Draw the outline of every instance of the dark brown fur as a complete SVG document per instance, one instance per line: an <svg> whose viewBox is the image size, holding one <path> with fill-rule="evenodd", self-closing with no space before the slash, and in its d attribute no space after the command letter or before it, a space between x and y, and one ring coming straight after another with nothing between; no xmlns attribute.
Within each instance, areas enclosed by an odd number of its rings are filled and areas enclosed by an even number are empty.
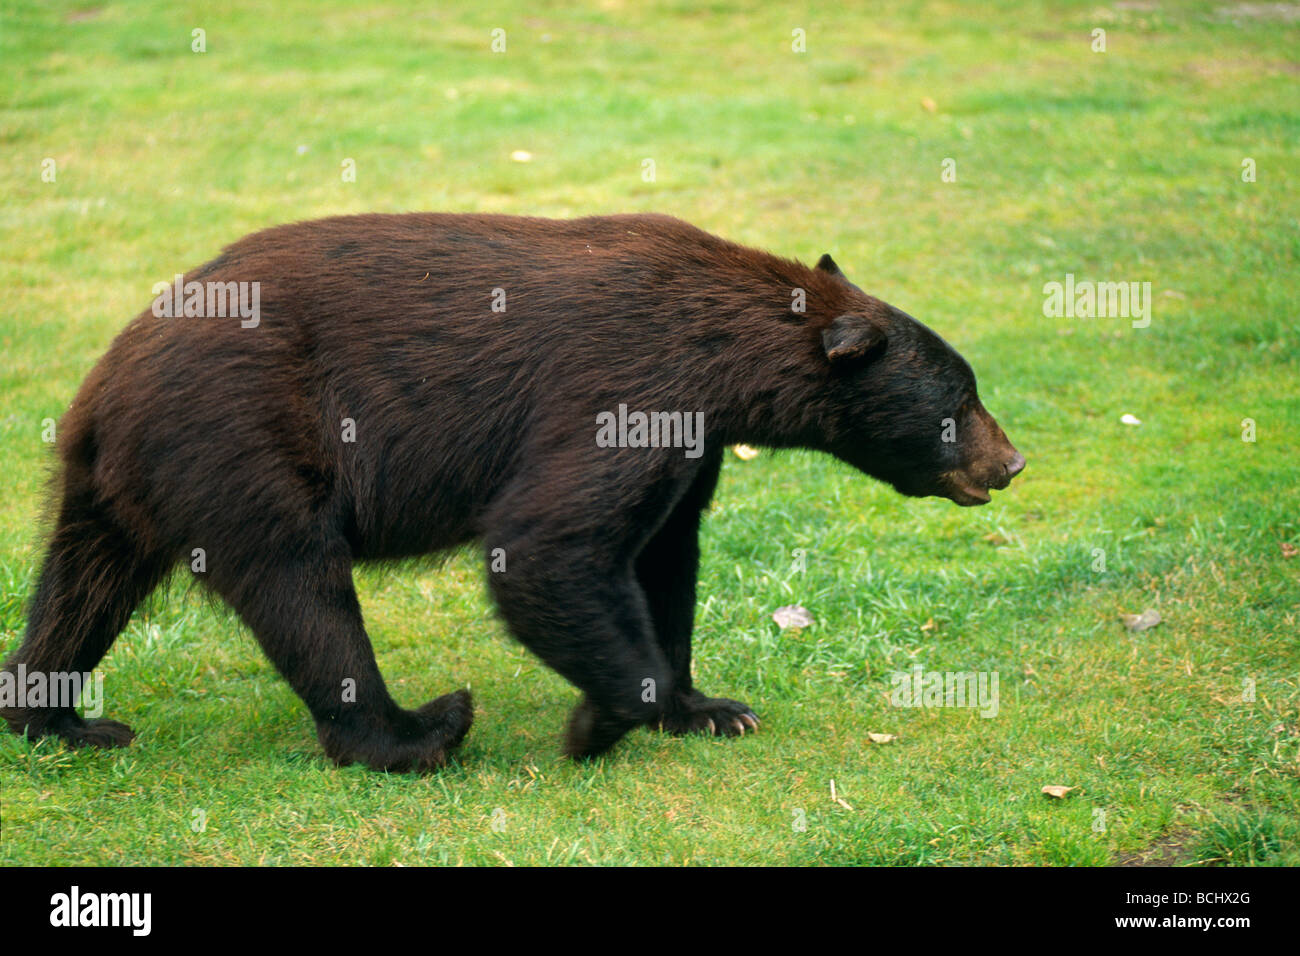
<svg viewBox="0 0 1300 956"><path fill-rule="evenodd" d="M464 690L408 712L391 700L378 670L352 583L353 562L430 553L473 540L505 554L506 570L489 574L490 590L511 633L586 694L570 724L566 751L577 756L601 753L637 724L732 735L758 725L747 705L701 695L690 683L690 649L700 514L712 495L725 446L738 443L827 450L908 494L943 494L965 504L984 500L1024 465L977 399L967 363L924 326L851 285L826 256L816 269L728 242L667 216L615 216L562 221L511 217L417 214L344 217L274 228L243 238L185 280L261 282L261 322L244 329L237 318L135 318L89 375L61 424L58 450L63 463L58 521L32 604L26 638L5 669L89 671L101 660L137 605L174 565L205 549L204 582L235 608L314 716L325 751L335 760L401 770L439 767L469 729L473 708ZM681 448L599 448L595 416L618 408L704 413L704 454L690 459ZM83 719L67 706L6 710L12 730L105 746L130 741L125 724ZM957 442L940 439L947 417L957 422ZM491 311L494 288L506 292L506 312ZM356 442L342 441L344 419L355 420ZM796 288L806 293L806 312L791 311Z"/></svg>

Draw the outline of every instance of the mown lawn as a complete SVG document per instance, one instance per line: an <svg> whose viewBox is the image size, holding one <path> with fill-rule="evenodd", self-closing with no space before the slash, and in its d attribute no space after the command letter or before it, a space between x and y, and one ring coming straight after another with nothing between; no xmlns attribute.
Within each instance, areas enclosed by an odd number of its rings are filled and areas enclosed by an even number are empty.
<svg viewBox="0 0 1300 956"><path fill-rule="evenodd" d="M328 766L306 712L237 620L181 579L136 616L103 666L109 714L141 734L127 751L82 752L0 736L0 863L933 864L1300 863L1300 556L1300 387L1299 23L1294 5L1033 2L786 5L608 0L582 12L511 0L488 5L286 3L201 4L7 1L0 15L1 349L0 646L16 647L40 554L49 448L41 437L118 329L148 302L153 283L212 257L225 242L277 222L355 211L456 210L563 216L653 209L808 262L829 250L855 282L937 328L972 361L987 405L1030 461L1026 473L983 510L905 498L812 452L729 457L705 534L695 670L704 689L750 701L765 720L760 734L729 742L634 733L609 757L580 766L559 758L559 735L576 693L509 639L492 613L474 553L358 576L370 633L397 696L410 706L467 683L477 695L477 723L453 767L423 778ZM1045 318L1043 284L1066 277L1152 283L1152 320ZM999 713L890 706L891 673L920 665L928 671L997 672ZM792 603L812 612L811 628L780 631L770 613ZM1160 625L1131 633L1119 617L1153 608ZM1043 785L1077 788L1055 800Z"/></svg>

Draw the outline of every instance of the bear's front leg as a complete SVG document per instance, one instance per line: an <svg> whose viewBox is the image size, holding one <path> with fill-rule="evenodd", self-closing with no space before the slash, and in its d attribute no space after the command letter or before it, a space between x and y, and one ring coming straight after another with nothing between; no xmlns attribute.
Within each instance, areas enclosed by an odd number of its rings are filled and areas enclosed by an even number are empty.
<svg viewBox="0 0 1300 956"><path fill-rule="evenodd" d="M678 662L669 660L656 635L654 615L636 573L636 559L652 530L660 527L691 484L698 468L677 449L597 449L589 436L580 435L568 446L549 448L495 502L485 521L484 541L489 559L488 583L499 610L513 636L585 694L569 721L564 750L578 759L604 753L633 727L659 724L677 699ZM689 653L683 664L689 681Z"/></svg>
<svg viewBox="0 0 1300 956"><path fill-rule="evenodd" d="M652 617L656 638L672 669L675 686L662 714L648 723L651 727L675 734L706 733L722 736L737 736L758 728L760 721L747 704L724 698L710 698L694 689L691 674L691 647L699 557L698 538L702 514L714 493L721 465L721 451L713 451L703 459L703 463L684 495L636 559L636 573Z"/></svg>
<svg viewBox="0 0 1300 956"><path fill-rule="evenodd" d="M584 537L540 527L522 536L509 538L489 537L489 552L504 550L504 570L489 572L489 588L512 635L587 696L570 721L564 751L573 757L594 757L612 747L632 728L656 721L664 712L664 703L673 693L672 670L656 642L645 598L628 562L612 562L598 545Z"/></svg>
<svg viewBox="0 0 1300 956"><path fill-rule="evenodd" d="M558 538L528 535L504 546L507 570L489 574L489 584L500 611L513 635L586 695L571 717L566 736L565 753L578 759L604 753L634 727L659 720L674 691L672 670L655 640L645 599L629 566L620 571L601 560L595 547L571 536Z"/></svg>

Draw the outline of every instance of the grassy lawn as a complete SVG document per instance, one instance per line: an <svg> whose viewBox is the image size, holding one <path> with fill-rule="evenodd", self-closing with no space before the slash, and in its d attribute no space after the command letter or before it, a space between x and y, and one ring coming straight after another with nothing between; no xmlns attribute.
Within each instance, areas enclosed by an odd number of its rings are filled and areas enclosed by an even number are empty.
<svg viewBox="0 0 1300 956"><path fill-rule="evenodd" d="M494 864L1300 864L1300 557L1285 557L1300 540L1300 22L1282 6L1210 3L998 2L839 5L607 1L580 12L514 0L479 6L319 2L196 4L6 1L0 17L0 350L0 648L17 646L42 547L42 493L52 457L41 431L158 281L206 260L243 233L280 222L355 211L449 210L564 216L639 210L673 213L721 235L811 262L829 250L853 281L937 329L972 361L985 403L1030 462L1026 473L982 510L902 497L826 457L804 452L729 458L704 534L695 673L703 690L749 701L765 721L761 733L731 742L634 733L608 757L580 766L559 757L560 733L577 693L510 640L492 613L475 553L363 572L357 578L371 636L396 697L409 707L467 683L476 692L477 722L453 766L427 778L334 768L322 757L309 716L237 619L182 577L137 614L104 663L106 711L141 735L126 751L85 752L0 734L0 864ZM913 668L999 675L999 712L891 706L891 674ZM1151 320L1045 317L1044 285L1077 279L1151 283ZM781 631L770 614L789 603L809 609L812 626ZM1119 617L1151 608L1163 622L1135 633Z"/></svg>

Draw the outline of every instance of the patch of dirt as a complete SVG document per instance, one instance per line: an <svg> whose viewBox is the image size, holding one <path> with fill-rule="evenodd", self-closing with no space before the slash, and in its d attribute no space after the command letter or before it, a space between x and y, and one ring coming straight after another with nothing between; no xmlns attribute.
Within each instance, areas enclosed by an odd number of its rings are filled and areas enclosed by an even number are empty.
<svg viewBox="0 0 1300 956"><path fill-rule="evenodd" d="M1193 835L1191 828L1178 828L1160 836L1156 842L1138 854L1119 860L1116 865L1123 867L1164 867L1185 866L1193 862L1191 853L1186 848Z"/></svg>

